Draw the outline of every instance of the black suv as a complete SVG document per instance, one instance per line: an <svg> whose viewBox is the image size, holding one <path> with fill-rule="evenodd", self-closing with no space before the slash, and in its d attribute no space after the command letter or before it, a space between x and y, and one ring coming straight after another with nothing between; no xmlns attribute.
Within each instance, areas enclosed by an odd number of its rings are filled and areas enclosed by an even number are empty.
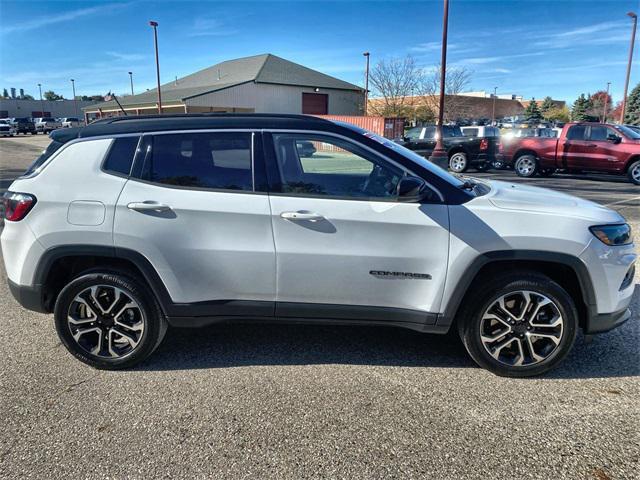
<svg viewBox="0 0 640 480"><path fill-rule="evenodd" d="M443 142L449 158L449 169L457 173L462 173L472 166L481 171L487 170L494 162L495 156L498 151L499 137L487 137L481 138L465 136L459 126L444 125L443 130ZM431 155L436 143L436 125L417 127L407 130L404 140L397 142L427 158Z"/></svg>
<svg viewBox="0 0 640 480"><path fill-rule="evenodd" d="M29 133L35 135L36 133L36 128L34 122L28 118L24 117L22 118L15 118L14 123L16 131L16 134L24 133L25 134Z"/></svg>

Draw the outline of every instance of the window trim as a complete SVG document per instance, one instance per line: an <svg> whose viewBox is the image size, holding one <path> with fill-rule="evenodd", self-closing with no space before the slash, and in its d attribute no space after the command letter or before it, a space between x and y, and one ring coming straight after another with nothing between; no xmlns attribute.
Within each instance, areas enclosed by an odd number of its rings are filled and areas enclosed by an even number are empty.
<svg viewBox="0 0 640 480"><path fill-rule="evenodd" d="M171 189L201 191L228 193L251 194L265 194L269 192L260 191L256 190L255 163L256 140L255 137L256 129L191 129L189 130L180 130L138 133L141 137L140 143L145 140L144 144L147 148L143 155L137 153L132 164L132 168L130 172L129 180ZM170 134L176 135L183 134L210 134L213 133L250 133L250 157L252 186L251 190L226 189L209 187L199 187L174 185L147 180L142 178L143 173L148 154L152 151L152 142L154 137L159 135Z"/></svg>
<svg viewBox="0 0 640 480"><path fill-rule="evenodd" d="M128 174L123 174L119 172L111 170L105 168L105 165L110 156L111 152L115 145L117 138L123 138L137 136L130 134L112 136L112 141L100 164L100 171L106 174L115 176L127 179L131 176L133 169L136 157L142 141L143 135L141 134L137 134L138 138L138 142L135 148L132 159L130 168Z"/></svg>
<svg viewBox="0 0 640 480"><path fill-rule="evenodd" d="M391 203L426 204L446 204L443 194L426 179L422 176L364 144L353 139L336 133L319 130L281 129L264 129L262 132L268 134L269 141L264 143L263 147L265 150L265 159L267 166L269 185L269 195L278 196L325 199L330 200L342 200ZM390 164L404 173L404 176L410 175L422 179L433 192L434 190L440 201L401 202L398 198L338 196L303 193L285 192L281 191L282 182L273 134L279 133L289 134L316 135L334 137L344 141L350 144L356 144L358 148L365 150L382 161ZM273 175L277 175L278 179L272 178Z"/></svg>

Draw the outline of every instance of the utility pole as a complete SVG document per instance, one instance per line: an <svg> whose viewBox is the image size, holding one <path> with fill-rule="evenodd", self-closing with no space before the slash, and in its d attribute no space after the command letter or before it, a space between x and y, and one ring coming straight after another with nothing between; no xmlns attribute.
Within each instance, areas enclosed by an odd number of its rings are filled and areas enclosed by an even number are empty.
<svg viewBox="0 0 640 480"><path fill-rule="evenodd" d="M159 63L158 48L157 31L158 23L154 21L150 21L149 24L153 29L154 33L154 37L155 53L156 63L157 85L158 111L159 114L162 114L162 105L160 83L160 72Z"/></svg>
<svg viewBox="0 0 640 480"><path fill-rule="evenodd" d="M76 95L75 90L75 83L74 79L70 79L72 86L72 88L74 103L75 116L78 117L78 111Z"/></svg>
<svg viewBox="0 0 640 480"><path fill-rule="evenodd" d="M610 86L611 82L607 82L606 95L605 94L603 113L603 118L602 123L606 123L607 119L607 111L609 94Z"/></svg>
<svg viewBox="0 0 640 480"><path fill-rule="evenodd" d="M40 97L41 107L41 116L44 117L44 101L43 101L41 85L42 84L38 83Z"/></svg>
<svg viewBox="0 0 640 480"><path fill-rule="evenodd" d="M443 126L445 95L446 67L447 39L448 27L448 12L449 0L444 0L443 25L442 41L440 90L439 105L436 145L429 159L433 163L445 169L448 169L448 157L443 142Z"/></svg>
<svg viewBox="0 0 640 480"><path fill-rule="evenodd" d="M629 82L632 63L634 46L635 41L635 37L637 25L637 15L633 12L628 12L627 15L632 18L633 24L631 39L627 69L621 110L620 123L623 124L626 111L626 107L628 87Z"/></svg>
<svg viewBox="0 0 640 480"><path fill-rule="evenodd" d="M493 101L492 116L492 125L495 125L496 118L495 113L496 109L496 105L497 89L499 87L494 87Z"/></svg>
<svg viewBox="0 0 640 480"><path fill-rule="evenodd" d="M130 78L131 94L132 95L134 95L133 81L132 77L132 73L130 70L128 73Z"/></svg>
<svg viewBox="0 0 640 480"><path fill-rule="evenodd" d="M364 115L367 116L368 108L368 94L369 86L368 88L369 80L370 52L364 52L363 54L366 58L365 82L365 94L364 111Z"/></svg>

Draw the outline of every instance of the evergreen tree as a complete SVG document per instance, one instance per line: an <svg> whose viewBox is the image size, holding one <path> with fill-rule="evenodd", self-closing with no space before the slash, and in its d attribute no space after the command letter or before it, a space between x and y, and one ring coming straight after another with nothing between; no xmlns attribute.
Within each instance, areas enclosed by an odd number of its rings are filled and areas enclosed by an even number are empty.
<svg viewBox="0 0 640 480"><path fill-rule="evenodd" d="M524 115L525 119L530 122L540 122L543 118L537 103L533 97L527 106L525 110Z"/></svg>
<svg viewBox="0 0 640 480"><path fill-rule="evenodd" d="M582 93L575 101L572 108L571 115L571 119L574 121L586 121L588 117L587 111L589 107L589 100Z"/></svg>
<svg viewBox="0 0 640 480"><path fill-rule="evenodd" d="M627 99L625 116L623 121L628 124L640 125L640 83L635 86L635 87L631 92Z"/></svg>
<svg viewBox="0 0 640 480"><path fill-rule="evenodd" d="M550 96L546 96L548 97L545 97L541 106L540 105L540 110L544 118L546 119L549 111L555 108L555 104Z"/></svg>
<svg viewBox="0 0 640 480"><path fill-rule="evenodd" d="M3 89L3 95L2 93L3 98L8 98L9 96L9 94L6 88Z"/></svg>

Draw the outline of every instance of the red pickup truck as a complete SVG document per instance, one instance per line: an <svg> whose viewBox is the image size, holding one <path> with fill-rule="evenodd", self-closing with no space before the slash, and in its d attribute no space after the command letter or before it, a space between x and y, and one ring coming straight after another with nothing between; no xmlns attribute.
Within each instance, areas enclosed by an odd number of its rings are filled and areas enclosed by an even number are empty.
<svg viewBox="0 0 640 480"><path fill-rule="evenodd" d="M588 171L622 175L626 174L631 182L640 186L640 134L622 124L581 123L567 123L563 128L558 138L547 138L539 137L517 138L502 142L502 156L505 164L513 167L517 175L524 177L531 177L536 175L549 176L559 170L577 173Z"/></svg>

